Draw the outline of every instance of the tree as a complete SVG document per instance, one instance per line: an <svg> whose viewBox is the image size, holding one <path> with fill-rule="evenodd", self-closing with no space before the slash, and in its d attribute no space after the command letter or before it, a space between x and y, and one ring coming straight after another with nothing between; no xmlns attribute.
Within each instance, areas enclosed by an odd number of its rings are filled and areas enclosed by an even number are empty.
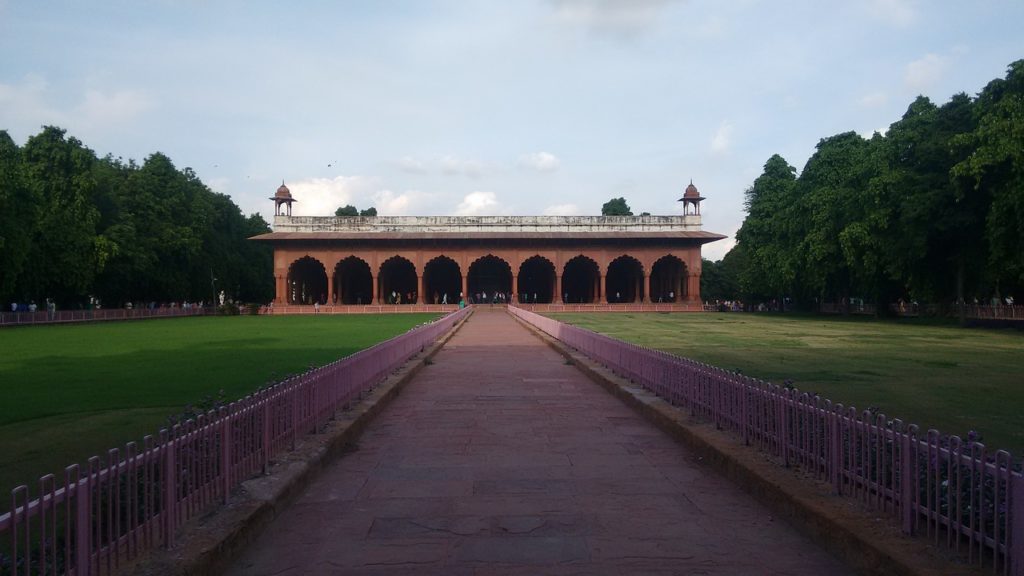
<svg viewBox="0 0 1024 576"><path fill-rule="evenodd" d="M633 214L623 197L611 199L602 206L602 216L632 216Z"/></svg>
<svg viewBox="0 0 1024 576"><path fill-rule="evenodd" d="M977 230L983 225L984 213L979 210L976 197L957 201L962 184L950 178L950 170L965 154L950 143L957 134L973 131L972 102L966 94L958 94L942 107L937 107L924 97L917 97L900 120L891 125L882 144L882 172L869 186L869 201L875 214L870 231L880 243L885 276L890 279L898 296L935 302L962 301L967 281L976 288L984 259L983 244Z"/></svg>
<svg viewBox="0 0 1024 576"><path fill-rule="evenodd" d="M178 170L167 156L154 152L142 166L110 157L98 159L92 151L57 127L46 127L19 149L6 132L0 131L0 300L41 301L50 296L61 306L82 305L91 294L113 307L131 301L211 300L215 286L235 298L264 302L274 295L272 251L268 246L248 241L250 237L270 231L268 224L257 214L246 218L228 196L212 192L189 168Z"/></svg>
<svg viewBox="0 0 1024 576"><path fill-rule="evenodd" d="M961 194L958 199L965 200L971 195L979 195L990 200L985 223L985 234L988 246L988 262L991 274L1005 291L1024 288L1024 147L1020 146L1024 138L1024 59L1010 64L1006 78L991 81L979 96L975 104L978 123L975 130L958 138L955 143L970 149L970 154L953 167L952 177L974 184L973 189Z"/></svg>
<svg viewBox="0 0 1024 576"><path fill-rule="evenodd" d="M359 211L359 216L368 217L375 217L378 215L375 207L371 207L364 210Z"/></svg>
<svg viewBox="0 0 1024 576"><path fill-rule="evenodd" d="M795 169L777 153L767 160L762 174L745 193L745 206L748 214L736 236L738 246L742 246L745 264L737 276L744 293L758 299L768 299L785 296L792 291L798 267L797 248L802 236L803 221L798 215L799 203L795 193L796 176Z"/></svg>
<svg viewBox="0 0 1024 576"><path fill-rule="evenodd" d="M17 283L26 263L36 217L36 210L23 176L21 151L5 131L0 131L0 303L6 306L10 299L20 299L21 295L16 292Z"/></svg>
<svg viewBox="0 0 1024 576"><path fill-rule="evenodd" d="M706 301L747 300L740 283L741 273L749 266L745 246L737 244L719 261L715 262L702 258L701 287L701 296Z"/></svg>
<svg viewBox="0 0 1024 576"><path fill-rule="evenodd" d="M881 312L898 296L943 304L1001 292L1005 295L1024 290L1024 146L1024 62L1011 63L1006 78L991 81L975 100L961 93L939 107L923 96L913 100L900 120L892 124L884 137L876 132L870 140L850 132L823 139L799 176L779 157L772 158L746 195L747 216L736 236L747 257L740 276L743 291L758 298L784 290L805 301L811 298L837 301L854 296L873 298Z"/></svg>
<svg viewBox="0 0 1024 576"><path fill-rule="evenodd" d="M814 155L809 159L797 183L797 191L802 206L807 208L802 217L807 226L799 249L802 260L801 283L825 300L848 300L854 290L864 288L854 283L877 272L876 255L870 244L871 238L865 231L863 223L867 203L864 192L870 180L876 173L871 157L874 140L869 141L854 132L847 132L821 140Z"/></svg>
<svg viewBox="0 0 1024 576"><path fill-rule="evenodd" d="M36 264L25 268L20 285L27 298L51 297L64 306L80 301L92 287L97 267L96 226L100 215L93 202L93 194L96 184L91 170L96 160L94 153L75 138L65 138L65 131L48 125L40 134L30 137L22 151L25 181L38 214L34 227L27 261Z"/></svg>
<svg viewBox="0 0 1024 576"><path fill-rule="evenodd" d="M349 217L358 216L359 214L358 210L352 205L346 205L346 206L338 208L335 213L335 216L340 217Z"/></svg>

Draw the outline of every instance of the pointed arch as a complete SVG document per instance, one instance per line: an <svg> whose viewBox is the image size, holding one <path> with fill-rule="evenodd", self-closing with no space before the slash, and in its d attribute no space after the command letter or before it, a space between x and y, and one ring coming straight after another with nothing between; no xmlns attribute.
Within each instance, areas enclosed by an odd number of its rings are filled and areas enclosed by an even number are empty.
<svg viewBox="0 0 1024 576"><path fill-rule="evenodd" d="M458 297L462 289L462 272L457 262L450 257L441 255L434 258L424 265L424 286L425 292L424 296L427 303L438 304L444 303L451 304L458 304Z"/></svg>
<svg viewBox="0 0 1024 576"><path fill-rule="evenodd" d="M622 255L610 262L606 273L605 288L609 303L624 303L643 302L645 295L643 280L644 273L642 264L635 257L628 255Z"/></svg>
<svg viewBox="0 0 1024 576"><path fill-rule="evenodd" d="M373 290L373 283L371 269L368 263L364 260L355 256L349 256L338 262L334 270L334 289L335 293L331 295L332 301L346 305L370 304Z"/></svg>
<svg viewBox="0 0 1024 576"><path fill-rule="evenodd" d="M685 300L687 288L687 268L685 263L679 258L673 255L665 255L653 263L649 281L649 292L651 302L677 302Z"/></svg>
<svg viewBox="0 0 1024 576"><path fill-rule="evenodd" d="M318 260L308 255L296 260L289 266L287 280L287 303L292 304L312 304L316 302L325 303L328 296L327 277L324 265Z"/></svg>
<svg viewBox="0 0 1024 576"><path fill-rule="evenodd" d="M488 254L476 260L470 264L467 275L469 296L476 302L478 294L488 294L487 300L490 301L492 296L497 292L510 294L512 289L512 276L511 267L508 262L492 254Z"/></svg>
<svg viewBox="0 0 1024 576"><path fill-rule="evenodd" d="M390 304L415 304L418 300L418 280L414 264L410 260L398 255L389 258L382 263L378 274L379 280L379 287L378 302Z"/></svg>
<svg viewBox="0 0 1024 576"><path fill-rule="evenodd" d="M539 255L535 255L523 261L518 270L516 292L519 296L519 301L523 303L551 303L555 296L555 281L556 273L554 264L548 259Z"/></svg>
<svg viewBox="0 0 1024 576"><path fill-rule="evenodd" d="M586 256L580 254L567 261L563 268L562 279L562 300L567 303L594 303L599 301L601 296L600 277L599 267L596 261Z"/></svg>

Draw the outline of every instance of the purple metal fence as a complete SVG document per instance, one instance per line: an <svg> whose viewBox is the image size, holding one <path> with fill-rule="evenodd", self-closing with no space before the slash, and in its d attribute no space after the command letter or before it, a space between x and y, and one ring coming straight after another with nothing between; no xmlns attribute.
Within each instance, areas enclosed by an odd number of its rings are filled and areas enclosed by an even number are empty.
<svg viewBox="0 0 1024 576"><path fill-rule="evenodd" d="M214 308L210 307L204 308L197 307L183 308L173 308L164 307L152 309L143 308L133 309L117 308L93 310L62 310L50 312L41 309L35 312L6 312L0 311L0 326L65 323L154 318L160 318L205 315L210 315L214 313Z"/></svg>
<svg viewBox="0 0 1024 576"><path fill-rule="evenodd" d="M30 501L27 485L12 490L10 511L0 516L0 576L65 574L79 576L109 573L147 548L173 545L176 529L216 503L226 501L235 486L267 468L275 455L294 447L298 436L316 431L338 412L414 355L438 339L469 313L468 307L335 362L294 377L161 433L156 437L146 435L141 446L131 441L123 450L111 449L104 460L94 456L83 469L77 463L66 468L63 479L50 474L39 480L39 498Z"/></svg>
<svg viewBox="0 0 1024 576"><path fill-rule="evenodd" d="M799 466L819 479L831 483L835 493L849 496L899 522L905 532L925 534L937 545L944 545L964 554L971 563L991 566L993 573L1024 576L1024 479L1007 451L989 452L982 443L943 436L933 429L921 434L917 426L866 411L862 412L797 390L784 388L715 367L615 339L510 306L509 312L670 402L760 448L778 458L782 464Z"/></svg>

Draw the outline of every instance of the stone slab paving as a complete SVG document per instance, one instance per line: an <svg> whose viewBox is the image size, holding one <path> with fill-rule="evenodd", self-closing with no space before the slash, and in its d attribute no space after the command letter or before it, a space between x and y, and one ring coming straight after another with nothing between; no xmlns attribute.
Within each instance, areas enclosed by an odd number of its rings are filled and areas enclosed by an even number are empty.
<svg viewBox="0 0 1024 576"><path fill-rule="evenodd" d="M849 574L850 570L701 463L684 448L597 386L503 311L480 309L365 431L355 449L332 466L244 552L228 573L234 575L348 574Z"/></svg>

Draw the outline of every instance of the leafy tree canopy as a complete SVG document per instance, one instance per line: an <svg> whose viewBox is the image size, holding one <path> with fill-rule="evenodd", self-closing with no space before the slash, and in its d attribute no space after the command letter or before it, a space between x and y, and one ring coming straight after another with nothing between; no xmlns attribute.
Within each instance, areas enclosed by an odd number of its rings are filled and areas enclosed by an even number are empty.
<svg viewBox="0 0 1024 576"><path fill-rule="evenodd" d="M602 216L630 216L634 215L623 197L611 199L602 206Z"/></svg>
<svg viewBox="0 0 1024 576"><path fill-rule="evenodd" d="M358 210L354 205L347 205L338 208L335 212L335 217L352 217L361 216L366 217L377 216L377 211L375 207L371 207L363 210Z"/></svg>
<svg viewBox="0 0 1024 576"><path fill-rule="evenodd" d="M142 165L108 156L100 159L80 141L52 125L33 136L19 150L6 132L0 131L0 299L6 306L10 301L43 303L48 297L62 307L82 307L93 296L108 306L119 306L127 302L211 301L216 290L241 301L266 301L273 297L272 250L246 239L271 230L259 214L246 218L228 196L212 192L190 168L178 169L166 154L152 153Z"/></svg>
<svg viewBox="0 0 1024 576"><path fill-rule="evenodd" d="M736 235L734 266L713 268L709 290L736 289L735 297L766 299L789 297L809 308L821 302L843 302L857 297L876 302L880 310L899 299L925 301L948 306L955 302L988 302L994 296L1020 295L1024 289L1024 134L1024 62L1012 62L1005 78L991 81L975 99L959 93L940 107L924 97L917 97L884 136L876 132L869 140L851 131L822 139L800 174L781 157L773 155L745 195L746 218ZM737 276L738 284L723 276L725 270Z"/></svg>

